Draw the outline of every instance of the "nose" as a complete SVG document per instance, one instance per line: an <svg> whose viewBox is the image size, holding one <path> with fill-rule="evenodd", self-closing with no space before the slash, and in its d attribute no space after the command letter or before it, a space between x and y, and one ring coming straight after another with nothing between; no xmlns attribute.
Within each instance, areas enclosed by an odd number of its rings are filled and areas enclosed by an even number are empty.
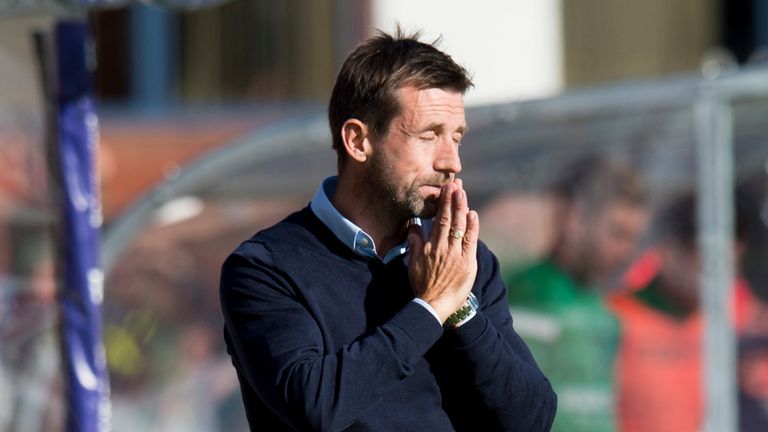
<svg viewBox="0 0 768 432"><path fill-rule="evenodd" d="M462 169L459 153L458 146L450 136L449 137L442 139L438 147L437 154L435 158L434 167L435 170L446 174L458 174Z"/></svg>

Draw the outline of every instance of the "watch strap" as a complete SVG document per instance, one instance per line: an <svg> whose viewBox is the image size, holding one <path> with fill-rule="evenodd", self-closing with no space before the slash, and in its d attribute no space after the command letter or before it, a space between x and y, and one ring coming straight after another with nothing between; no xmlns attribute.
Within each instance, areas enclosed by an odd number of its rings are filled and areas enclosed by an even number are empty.
<svg viewBox="0 0 768 432"><path fill-rule="evenodd" d="M479 303L475 295L471 291L466 301L459 309L448 317L444 324L447 328L455 328L459 327L474 316L479 307Z"/></svg>

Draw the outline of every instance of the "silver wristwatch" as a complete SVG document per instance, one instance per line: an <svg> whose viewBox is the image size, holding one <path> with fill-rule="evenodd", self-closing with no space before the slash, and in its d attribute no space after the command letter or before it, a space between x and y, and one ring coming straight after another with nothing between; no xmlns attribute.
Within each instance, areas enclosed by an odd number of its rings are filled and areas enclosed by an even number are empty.
<svg viewBox="0 0 768 432"><path fill-rule="evenodd" d="M444 325L450 328L456 328L463 324L475 315L479 307L479 303L475 295L471 292L463 305L455 312L448 317Z"/></svg>

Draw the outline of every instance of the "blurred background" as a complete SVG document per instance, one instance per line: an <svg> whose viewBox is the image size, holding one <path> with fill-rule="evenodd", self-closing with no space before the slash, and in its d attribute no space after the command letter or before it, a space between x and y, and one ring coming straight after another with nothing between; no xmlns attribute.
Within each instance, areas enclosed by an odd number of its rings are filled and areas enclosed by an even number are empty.
<svg viewBox="0 0 768 432"><path fill-rule="evenodd" d="M218 298L218 274L222 261L240 242L307 203L321 180L336 171L324 111L337 71L348 52L378 29L391 32L397 23L439 46L474 74L476 87L466 96L470 132L462 145L465 185L482 221L482 236L499 258L516 327L555 386L560 399L555 431L768 430L768 205L768 3L758 0L526 1L266 0L128 2L0 0L0 253L0 431L63 431L69 410L60 300L66 291L61 258L61 175L50 144L50 103L33 34L50 34L61 19L84 22L91 35L86 54L99 132L93 162L100 192L103 303L98 302L109 382L112 426L115 431L247 431L236 375L224 348Z"/></svg>

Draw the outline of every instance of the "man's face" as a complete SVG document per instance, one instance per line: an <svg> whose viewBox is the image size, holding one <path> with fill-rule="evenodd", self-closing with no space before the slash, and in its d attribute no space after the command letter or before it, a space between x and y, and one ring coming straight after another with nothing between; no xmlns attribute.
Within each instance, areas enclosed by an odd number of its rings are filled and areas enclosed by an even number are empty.
<svg viewBox="0 0 768 432"><path fill-rule="evenodd" d="M599 210L581 208L577 210L577 222L571 230L569 244L575 249L572 254L580 256L576 268L572 269L580 280L591 283L596 283L611 276L626 263L646 228L648 219L648 213L644 208L624 201L615 201L604 204Z"/></svg>
<svg viewBox="0 0 768 432"><path fill-rule="evenodd" d="M698 249L695 245L683 244L679 240L670 238L662 242L659 247L661 262L660 272L661 286L666 296L670 298L678 305L687 309L694 309L698 307L699 303L701 269L702 263Z"/></svg>
<svg viewBox="0 0 768 432"><path fill-rule="evenodd" d="M648 219L648 215L645 209L626 202L618 201L607 205L602 213L594 223L597 246L596 251L599 259L596 264L598 273L604 277L618 270L620 266L625 264L634 250L640 237L645 231Z"/></svg>
<svg viewBox="0 0 768 432"><path fill-rule="evenodd" d="M402 112L391 121L387 134L378 140L372 140L373 151L368 171L364 180L370 193L379 195L376 200L383 203L382 209L401 219L415 215L425 218L435 217L441 186L452 180L461 169L458 147L467 129L464 112L463 97L461 93L434 88L419 90L413 87L404 87L397 92Z"/></svg>

